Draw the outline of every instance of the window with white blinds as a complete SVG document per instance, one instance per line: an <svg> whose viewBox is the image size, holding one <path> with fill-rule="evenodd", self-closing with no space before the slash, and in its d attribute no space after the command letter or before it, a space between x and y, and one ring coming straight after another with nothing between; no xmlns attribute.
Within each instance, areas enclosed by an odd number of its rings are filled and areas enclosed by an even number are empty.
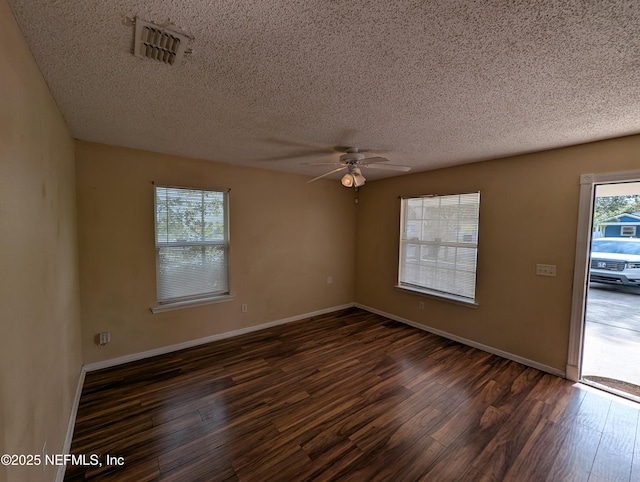
<svg viewBox="0 0 640 482"><path fill-rule="evenodd" d="M228 252L229 248L227 215L228 205L228 194L224 192L155 186L155 213L157 296L159 305L212 298L229 294L228 267Z"/></svg>
<svg viewBox="0 0 640 482"><path fill-rule="evenodd" d="M403 198L401 209L401 226L398 287L467 302L475 303L476 270L479 212L480 193Z"/></svg>

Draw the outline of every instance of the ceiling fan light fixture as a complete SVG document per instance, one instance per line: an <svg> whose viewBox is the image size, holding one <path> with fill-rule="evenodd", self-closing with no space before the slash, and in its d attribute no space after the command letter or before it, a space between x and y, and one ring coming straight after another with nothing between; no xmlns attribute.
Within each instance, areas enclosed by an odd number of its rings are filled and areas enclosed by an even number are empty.
<svg viewBox="0 0 640 482"><path fill-rule="evenodd" d="M350 173L346 173L342 178L341 181L342 185L349 188L352 187L355 183L354 175Z"/></svg>
<svg viewBox="0 0 640 482"><path fill-rule="evenodd" d="M353 183L355 187L360 187L365 184L366 179L365 178L362 174L359 168L354 168L352 172L351 172L353 179Z"/></svg>

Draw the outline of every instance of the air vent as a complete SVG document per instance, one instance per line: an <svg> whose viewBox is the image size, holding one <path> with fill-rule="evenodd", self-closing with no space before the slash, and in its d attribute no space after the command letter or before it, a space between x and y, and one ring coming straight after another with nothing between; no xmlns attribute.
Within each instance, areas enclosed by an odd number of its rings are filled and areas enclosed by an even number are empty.
<svg viewBox="0 0 640 482"><path fill-rule="evenodd" d="M178 65L182 59L189 38L185 35L145 21L136 17L135 28L134 56L150 59L171 65Z"/></svg>

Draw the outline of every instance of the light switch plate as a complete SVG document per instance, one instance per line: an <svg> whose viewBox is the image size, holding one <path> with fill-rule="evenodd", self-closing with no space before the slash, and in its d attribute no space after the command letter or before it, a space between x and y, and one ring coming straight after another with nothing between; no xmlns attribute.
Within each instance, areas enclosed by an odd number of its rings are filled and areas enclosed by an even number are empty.
<svg viewBox="0 0 640 482"><path fill-rule="evenodd" d="M542 264L536 264L536 275L544 276L548 276L555 277L556 275L556 265Z"/></svg>

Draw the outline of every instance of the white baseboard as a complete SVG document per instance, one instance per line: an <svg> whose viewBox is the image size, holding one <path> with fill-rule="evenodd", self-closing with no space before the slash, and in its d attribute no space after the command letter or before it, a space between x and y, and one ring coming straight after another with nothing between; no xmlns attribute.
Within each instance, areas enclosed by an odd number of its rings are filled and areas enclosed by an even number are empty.
<svg viewBox="0 0 640 482"><path fill-rule="evenodd" d="M111 367L200 345L252 332L317 316L352 307L356 307L440 336L496 355L563 378L567 377L567 372L537 362L499 349L434 328L364 305L354 302L278 320L218 334L146 351L84 365L81 377L84 379L84 373ZM81 390L81 385L77 394L78 401Z"/></svg>
<svg viewBox="0 0 640 482"><path fill-rule="evenodd" d="M89 372L111 367L180 350L248 333L321 315L327 314L336 311L353 307L355 303L350 303L337 306L274 321L205 337L159 348L84 365L84 371Z"/></svg>
<svg viewBox="0 0 640 482"><path fill-rule="evenodd" d="M519 363L560 377L565 378L565 372L561 370L519 356L505 351L464 338L416 322L357 303L354 303L355 307L365 310L408 325L437 335L478 349Z"/></svg>
<svg viewBox="0 0 640 482"><path fill-rule="evenodd" d="M77 413L85 378L86 370L82 366L73 402L72 403L71 412L69 418L67 429L62 451L63 454L69 454L73 436ZM60 465L57 470L55 480L57 482L63 482L66 469L66 465Z"/></svg>

